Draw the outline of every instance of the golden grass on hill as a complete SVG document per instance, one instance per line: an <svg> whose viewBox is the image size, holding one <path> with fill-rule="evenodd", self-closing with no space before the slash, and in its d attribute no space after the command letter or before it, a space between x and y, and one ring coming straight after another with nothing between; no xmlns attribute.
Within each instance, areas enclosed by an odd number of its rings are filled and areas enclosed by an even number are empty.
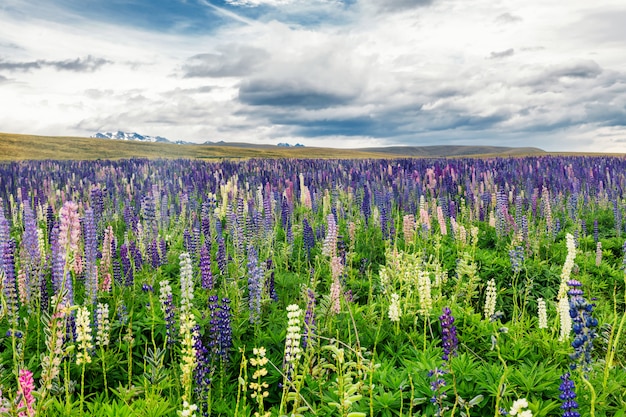
<svg viewBox="0 0 626 417"><path fill-rule="evenodd" d="M185 145L77 137L45 136L0 133L0 161L33 160L91 160L102 159L155 158L215 159L280 158L344 159L383 158L453 158L468 157L483 158L506 157L519 157L535 155L546 155L549 153L537 148L522 147L518 148L485 146L401 146L355 149L347 149L308 147L282 147L267 145L234 144L220 145Z"/></svg>
<svg viewBox="0 0 626 417"><path fill-rule="evenodd" d="M343 158L347 159L358 158L370 158L393 157L392 155L382 155L381 153L339 149L307 147L279 147L275 146L261 147L255 147L207 145L185 145L74 137L41 136L0 133L0 160L8 161L21 160L40 160L44 159L65 160L123 159L128 158L186 158L213 159L236 158Z"/></svg>

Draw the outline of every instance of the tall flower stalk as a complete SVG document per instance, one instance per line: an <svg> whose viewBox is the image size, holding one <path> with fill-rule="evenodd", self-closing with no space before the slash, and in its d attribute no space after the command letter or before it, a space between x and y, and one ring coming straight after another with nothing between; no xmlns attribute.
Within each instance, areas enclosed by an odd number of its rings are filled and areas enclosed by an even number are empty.
<svg viewBox="0 0 626 417"><path fill-rule="evenodd" d="M197 336L196 323L195 318L191 309L194 296L193 273L191 259L187 252L183 252L179 257L180 261L181 306L180 321L181 351L181 374L180 378L183 391L181 398L183 402L183 408L182 413L188 413L187 416L193 416L197 406L192 403L193 371L196 364L196 351L194 345L194 340Z"/></svg>
<svg viewBox="0 0 626 417"><path fill-rule="evenodd" d="M81 366L81 382L80 409L81 413L83 412L84 396L84 392L85 368L86 364L91 363L90 351L93 349L93 345L91 331L90 314L87 308L82 306L77 309L76 325L77 339L76 338L78 353L77 351L76 364Z"/></svg>
<svg viewBox="0 0 626 417"><path fill-rule="evenodd" d="M109 305L105 303L98 303L96 310L96 346L100 348L102 370L103 374L105 395L108 399L107 369L104 351L109 344L110 340L110 331L111 325L109 317Z"/></svg>

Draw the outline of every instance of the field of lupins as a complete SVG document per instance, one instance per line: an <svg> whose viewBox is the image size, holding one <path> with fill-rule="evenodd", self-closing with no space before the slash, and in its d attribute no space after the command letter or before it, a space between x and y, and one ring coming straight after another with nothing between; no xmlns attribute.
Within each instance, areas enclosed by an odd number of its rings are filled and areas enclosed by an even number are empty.
<svg viewBox="0 0 626 417"><path fill-rule="evenodd" d="M544 157L531 158L435 160L256 160L213 163L185 160L138 160L75 162L19 162L0 165L0 415L35 416L429 416L626 416L626 313L624 267L626 263L626 159L610 157Z"/></svg>

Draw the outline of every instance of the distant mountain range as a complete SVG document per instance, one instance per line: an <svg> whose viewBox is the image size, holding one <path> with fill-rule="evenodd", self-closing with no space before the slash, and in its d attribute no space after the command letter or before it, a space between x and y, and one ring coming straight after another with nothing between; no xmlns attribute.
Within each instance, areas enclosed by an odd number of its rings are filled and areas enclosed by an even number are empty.
<svg viewBox="0 0 626 417"><path fill-rule="evenodd" d="M197 143L189 142L180 140L174 141L161 136L154 136L144 135L134 132L128 132L118 131L116 132L98 132L91 136L91 138L108 139L130 141L150 142L159 143L185 144L198 145ZM305 147L301 144L291 145L288 143L279 143L275 146L282 147ZM217 142L205 141L202 145L229 145L222 141Z"/></svg>
<svg viewBox="0 0 626 417"><path fill-rule="evenodd" d="M91 136L91 138L108 139L130 141L150 142L161 143L189 144L193 144L191 142L181 141L182 140L173 141L161 136L154 136L144 135L134 132L126 132L118 131L116 132L98 132Z"/></svg>
<svg viewBox="0 0 626 417"><path fill-rule="evenodd" d="M446 145L424 146L412 146L396 146L361 148L352 149L352 151L376 154L393 157L403 156L408 157L462 157L498 155L507 156L537 154L546 153L542 149L530 147L513 147L473 145L469 146ZM161 136L154 136L144 135L134 132L116 131L118 132L99 132L91 136L91 138L109 139L127 141L147 142L184 145L233 147L243 149L269 150L279 148L289 148L293 149L304 148L302 144L291 145L285 142L275 145L217 141L219 142L206 141L201 144L179 140L174 141Z"/></svg>

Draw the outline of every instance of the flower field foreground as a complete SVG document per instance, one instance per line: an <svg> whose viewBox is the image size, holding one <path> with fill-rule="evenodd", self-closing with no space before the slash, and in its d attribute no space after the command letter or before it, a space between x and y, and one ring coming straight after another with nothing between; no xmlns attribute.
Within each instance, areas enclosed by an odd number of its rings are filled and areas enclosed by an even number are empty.
<svg viewBox="0 0 626 417"><path fill-rule="evenodd" d="M405 160L256 160L214 163L187 160L55 161L9 163L0 166L0 414L16 416L444 416L626 416L625 278L626 252L626 159L610 157L543 157L513 159Z"/></svg>

